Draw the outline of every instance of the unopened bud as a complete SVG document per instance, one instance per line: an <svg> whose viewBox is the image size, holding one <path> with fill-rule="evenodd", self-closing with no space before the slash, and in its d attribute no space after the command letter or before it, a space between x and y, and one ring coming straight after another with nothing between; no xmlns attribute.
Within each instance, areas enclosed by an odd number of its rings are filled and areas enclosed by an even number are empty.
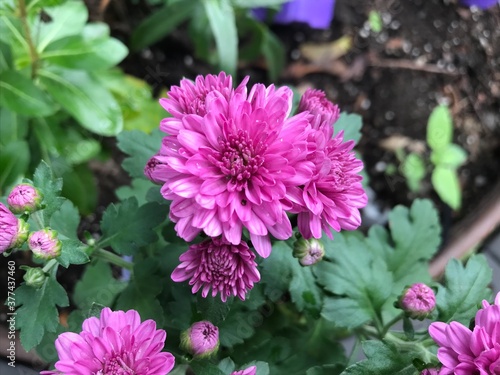
<svg viewBox="0 0 500 375"><path fill-rule="evenodd" d="M439 375L439 370L435 369L423 369L425 370L421 371L420 375Z"/></svg>
<svg viewBox="0 0 500 375"><path fill-rule="evenodd" d="M322 243L318 240L313 238L308 240L301 238L296 241L294 245L293 256L299 259L299 263L303 266L310 266L317 263L321 261L325 253L324 247Z"/></svg>
<svg viewBox="0 0 500 375"><path fill-rule="evenodd" d="M434 310L436 303L434 290L422 283L416 283L408 287L407 287L400 297L396 305L397 307L402 309L409 318L423 320Z"/></svg>
<svg viewBox="0 0 500 375"><path fill-rule="evenodd" d="M334 105L330 100L328 100L324 91L313 89L307 89L301 98L298 108L298 113L308 111L313 117L311 124L312 128L318 130L322 130L329 140L333 134L333 124L338 120L340 113L338 106Z"/></svg>
<svg viewBox="0 0 500 375"><path fill-rule="evenodd" d="M219 347L219 332L218 328L208 321L195 322L187 331L182 332L181 337L181 347L195 357L202 358L210 357L211 355L216 353Z"/></svg>
<svg viewBox="0 0 500 375"><path fill-rule="evenodd" d="M58 257L61 253L62 243L57 237L57 232L50 229L46 228L35 232L32 232L29 236L28 241L28 245L31 250L36 258L48 260Z"/></svg>
<svg viewBox="0 0 500 375"><path fill-rule="evenodd" d="M4 204L0 203L0 254L7 250L19 247L25 242L28 236L29 226L25 221L16 217Z"/></svg>
<svg viewBox="0 0 500 375"><path fill-rule="evenodd" d="M15 186L7 198L7 202L12 212L19 214L27 212L30 213L35 211L41 208L42 194L33 186L26 183Z"/></svg>
<svg viewBox="0 0 500 375"><path fill-rule="evenodd" d="M256 366L252 366L247 368L246 369L232 372L230 375L256 375L257 369L257 367Z"/></svg>
<svg viewBox="0 0 500 375"><path fill-rule="evenodd" d="M36 288L40 288L44 283L47 276L45 272L40 268L34 268L25 266L21 266L22 269L26 270L26 272L23 277L23 278L26 283L26 285Z"/></svg>

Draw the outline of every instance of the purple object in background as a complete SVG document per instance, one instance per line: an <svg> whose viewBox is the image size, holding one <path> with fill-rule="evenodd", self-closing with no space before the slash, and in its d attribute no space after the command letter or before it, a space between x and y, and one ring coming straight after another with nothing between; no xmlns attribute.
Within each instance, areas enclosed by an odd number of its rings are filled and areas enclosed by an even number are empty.
<svg viewBox="0 0 500 375"><path fill-rule="evenodd" d="M318 29L328 29L333 18L334 12L335 0L293 0L282 5L282 9L278 12L274 18L274 23L285 24L296 22L300 22L307 23L310 27ZM260 8L254 9L253 13L257 19L262 20L265 18L266 13L266 9Z"/></svg>
<svg viewBox="0 0 500 375"><path fill-rule="evenodd" d="M482 9L486 9L491 7L499 3L498 0L461 0L462 4L470 7L471 6L475 6Z"/></svg>

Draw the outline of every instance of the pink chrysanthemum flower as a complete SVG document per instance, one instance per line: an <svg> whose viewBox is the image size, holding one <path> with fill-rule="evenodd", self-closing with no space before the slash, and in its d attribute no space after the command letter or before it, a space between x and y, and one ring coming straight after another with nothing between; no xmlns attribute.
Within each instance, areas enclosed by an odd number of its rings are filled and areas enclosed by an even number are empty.
<svg viewBox="0 0 500 375"><path fill-rule="evenodd" d="M298 112L303 112L308 111L313 116L311 123L313 129L320 130L324 133L327 140L332 138L333 134L333 124L337 121L340 116L340 111L337 105L334 105L331 101L327 99L326 95L322 90L307 89L301 98L298 108Z"/></svg>
<svg viewBox="0 0 500 375"><path fill-rule="evenodd" d="M207 296L211 287L213 297L220 293L222 301L226 301L227 297L233 296L237 296L243 301L247 292L254 287L252 285L260 280L260 275L257 269L257 265L254 260L256 255L249 248L247 244L243 241L238 245L233 245L222 239L213 238L206 240L199 244L191 245L187 252L183 253L180 257L181 264L174 270L171 277L175 282L181 282L190 279L189 284L192 285L192 292L197 293L201 288L203 297Z"/></svg>
<svg viewBox="0 0 500 375"><path fill-rule="evenodd" d="M20 246L25 242L28 236L29 225L21 219L18 219L4 204L0 202L0 255L7 250Z"/></svg>
<svg viewBox="0 0 500 375"><path fill-rule="evenodd" d="M261 256L266 257L271 253L270 233L278 239L288 239L293 233L286 211L293 206L287 194L290 188L304 184L310 180L315 164L307 159L308 136L311 131L307 113L287 118L291 110L292 91L285 87L277 89L258 84L246 96L246 90L237 90L228 97L219 90L209 92L205 99L205 116L189 114L183 116L177 129L163 129L173 134L164 138L158 157L162 157L166 164L160 170L154 167L153 179L163 181L162 193L165 198L172 201L170 208L170 219L175 222L178 235L187 241L192 241L202 229L210 237L224 236L231 244L240 244L243 226L248 229L253 246ZM200 78L197 85L204 81Z"/></svg>
<svg viewBox="0 0 500 375"><path fill-rule="evenodd" d="M79 334L68 332L59 335L55 343L59 358L55 365L56 371L43 371L43 375L138 375L164 375L170 372L174 366L175 360L172 354L165 352L161 352L166 338L166 331L157 329L154 320L147 320L141 323L139 314L134 310L113 312L108 308L104 308L101 313L100 318L92 317L85 320L82 327L83 331Z"/></svg>
<svg viewBox="0 0 500 375"><path fill-rule="evenodd" d="M478 311L475 317L475 325L472 331L460 323L453 321L449 324L438 322L432 323L429 329L429 334L439 346L437 355L439 360L443 366L438 374L443 375L449 375L453 374L464 375L483 375L500 374L500 293L498 293L492 306L486 301L482 301L483 308Z"/></svg>
<svg viewBox="0 0 500 375"><path fill-rule="evenodd" d="M247 368L246 369L232 372L230 375L256 375L257 369L257 367L255 366L251 366Z"/></svg>

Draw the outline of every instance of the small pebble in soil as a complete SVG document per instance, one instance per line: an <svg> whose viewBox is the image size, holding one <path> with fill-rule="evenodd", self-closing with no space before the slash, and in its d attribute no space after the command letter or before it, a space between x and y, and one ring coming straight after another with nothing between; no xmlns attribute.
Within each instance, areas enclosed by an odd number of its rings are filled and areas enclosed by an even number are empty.
<svg viewBox="0 0 500 375"><path fill-rule="evenodd" d="M377 172L381 173L385 171L387 167L387 163L383 161L378 161L375 165L374 167Z"/></svg>
<svg viewBox="0 0 500 375"><path fill-rule="evenodd" d="M193 62L193 58L189 55L185 55L187 56L184 56L184 64L187 66L192 66Z"/></svg>
<svg viewBox="0 0 500 375"><path fill-rule="evenodd" d="M290 56L292 60L297 60L299 59L301 55L300 50L296 49L295 49L291 51Z"/></svg>
<svg viewBox="0 0 500 375"><path fill-rule="evenodd" d="M390 29L394 30L398 30L400 28L401 24L399 21L395 20L391 22L389 26L390 28Z"/></svg>
<svg viewBox="0 0 500 375"><path fill-rule="evenodd" d="M432 52L433 49L431 44L430 43L426 43L424 46L424 51L428 53Z"/></svg>
<svg viewBox="0 0 500 375"><path fill-rule="evenodd" d="M395 115L396 114L392 111L387 111L384 116L387 121L390 121L394 119Z"/></svg>
<svg viewBox="0 0 500 375"><path fill-rule="evenodd" d="M369 109L371 105L371 101L368 99L364 99L361 103L360 105L363 110L365 110Z"/></svg>

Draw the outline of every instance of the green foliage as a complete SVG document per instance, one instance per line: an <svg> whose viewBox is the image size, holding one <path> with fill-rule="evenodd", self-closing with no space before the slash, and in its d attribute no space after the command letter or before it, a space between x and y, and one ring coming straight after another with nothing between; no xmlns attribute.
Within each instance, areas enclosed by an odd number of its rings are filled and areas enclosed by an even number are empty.
<svg viewBox="0 0 500 375"><path fill-rule="evenodd" d="M345 112L342 112L338 120L334 124L335 134L337 134L341 131L344 131L344 141L353 140L357 144L361 138L362 118L360 115L354 114L349 114Z"/></svg>
<svg viewBox="0 0 500 375"><path fill-rule="evenodd" d="M483 299L490 300L492 292L489 288L489 284L492 278L492 271L483 255L475 255L469 259L465 267L457 259L452 259L447 265L444 278L444 285L439 285L436 301L438 312L439 310L438 320L446 322L457 321L467 326L472 316L474 315Z"/></svg>
<svg viewBox="0 0 500 375"><path fill-rule="evenodd" d="M52 215L60 208L63 203L63 199L59 196L62 189L62 179L54 177L51 169L43 160L34 172L33 180L34 186L43 194L43 203L45 207L42 211L45 222L49 222Z"/></svg>
<svg viewBox="0 0 500 375"><path fill-rule="evenodd" d="M443 105L438 105L432 112L429 118L427 128L427 143L432 150L435 151L441 150L451 143L453 132L453 127L451 115L447 106Z"/></svg>
<svg viewBox="0 0 500 375"><path fill-rule="evenodd" d="M442 200L455 210L459 208L461 204L461 190L458 175L455 169L447 168L443 166L439 165L433 170L431 180L434 188Z"/></svg>
<svg viewBox="0 0 500 375"><path fill-rule="evenodd" d="M383 24L382 19L379 13L375 10L371 10L369 13L368 17L368 21L370 25L371 30L375 33L379 33L381 32L383 28Z"/></svg>
<svg viewBox="0 0 500 375"><path fill-rule="evenodd" d="M29 165L30 153L29 147L27 142L22 140L17 140L0 146L0 191L2 194L6 192L7 187L20 179L20 177L24 175ZM6 123L2 122L2 127Z"/></svg>
<svg viewBox="0 0 500 375"><path fill-rule="evenodd" d="M136 130L134 131L124 131L118 135L118 146L122 151L130 156L123 161L122 166L133 178L144 178L144 168L150 158L157 152L160 147L163 134L158 130L153 131L150 135Z"/></svg>
<svg viewBox="0 0 500 375"><path fill-rule="evenodd" d="M416 193L420 188L420 184L426 173L426 168L423 160L418 154L414 153L409 153L405 159L401 167L403 176L405 177L409 188Z"/></svg>

